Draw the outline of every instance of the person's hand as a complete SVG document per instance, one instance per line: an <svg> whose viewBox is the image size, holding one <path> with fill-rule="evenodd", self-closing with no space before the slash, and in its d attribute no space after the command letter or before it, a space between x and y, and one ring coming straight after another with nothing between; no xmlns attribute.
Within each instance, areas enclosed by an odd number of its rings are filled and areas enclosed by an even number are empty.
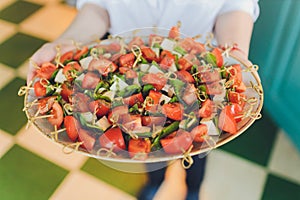
<svg viewBox="0 0 300 200"><path fill-rule="evenodd" d="M52 42L54 43L47 43L45 44L39 49L34 53L30 59L29 63L29 67L27 77L27 84L28 86L33 79L36 74L36 71L43 63L50 62L55 59L58 50L57 48L59 45L60 53L63 54L73 49L75 49L75 47L73 44L69 43L70 44L65 44L61 43L61 44L57 42Z"/></svg>

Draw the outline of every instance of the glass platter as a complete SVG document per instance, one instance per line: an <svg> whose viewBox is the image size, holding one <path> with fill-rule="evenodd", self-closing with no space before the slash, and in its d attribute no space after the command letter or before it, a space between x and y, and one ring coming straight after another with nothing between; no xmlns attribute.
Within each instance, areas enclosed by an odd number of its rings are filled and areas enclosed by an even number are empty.
<svg viewBox="0 0 300 200"><path fill-rule="evenodd" d="M256 65L247 65L245 62L231 54L226 48L222 54L225 65L228 66L235 64L241 64L243 81L246 87L246 91L244 93L247 98L242 119L237 124L237 132L234 134L223 132L218 135L208 133L208 137L205 138L204 142L199 143L195 143L188 149L181 153L171 154L165 153L162 149L147 153L147 157L136 157L132 158L128 156L128 150L122 150L117 153L113 153L110 151L100 151L100 147L89 151L81 147L79 142L72 142L67 135L65 130L57 130L44 118L36 118L37 108L36 106L31 106L34 104L36 97L34 91L31 89L25 88L25 95L24 102L26 115L29 120L28 123L36 127L41 133L54 142L62 146L64 152L67 153L78 152L87 156L106 161L112 161L122 163L154 163L164 161L170 161L181 158L188 163L192 163L191 156L198 155L205 155L212 150L225 144L236 138L247 130L255 121L261 117L260 113L263 105L263 91L259 76L257 72L258 68ZM170 30L155 28L146 28L144 29L134 30L122 33L101 42L88 44L88 46L92 47L96 45L106 45L116 41L120 42L121 37L123 42L127 43L137 36L140 36L146 42L150 34L156 34L166 36ZM181 34L181 38L186 37Z"/></svg>

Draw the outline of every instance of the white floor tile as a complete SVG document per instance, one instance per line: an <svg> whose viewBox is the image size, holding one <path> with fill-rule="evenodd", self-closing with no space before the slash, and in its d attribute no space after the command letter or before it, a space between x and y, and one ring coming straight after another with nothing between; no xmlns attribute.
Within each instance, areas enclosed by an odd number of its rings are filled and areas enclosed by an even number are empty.
<svg viewBox="0 0 300 200"><path fill-rule="evenodd" d="M227 153L221 150L215 150L208 155L208 160L206 170L205 179L202 186L200 194L200 200L237 200L241 199L246 200L259 200L262 194L266 178L266 174L265 170L261 167L255 164L229 153Z"/></svg>
<svg viewBox="0 0 300 200"><path fill-rule="evenodd" d="M0 3L0 9L2 9L8 6L17 0L1 0Z"/></svg>
<svg viewBox="0 0 300 200"><path fill-rule="evenodd" d="M13 24L3 20L0 20L0 43L1 43L7 39L15 33L17 32L17 26ZM0 5L1 8L1 4L0 2ZM1 3L2 2L2 1L0 1Z"/></svg>
<svg viewBox="0 0 300 200"><path fill-rule="evenodd" d="M79 200L87 199L88 200L97 200L101 199L110 200L131 200L135 199L135 198L122 191L107 184L99 180L94 177L89 175L84 172L80 171L76 171L70 173L65 179L55 192L50 199L53 200L62 200L66 199Z"/></svg>
<svg viewBox="0 0 300 200"><path fill-rule="evenodd" d="M8 83L15 77L15 73L14 69L11 68L6 66L5 65L0 63L0 73L1 75L5 75L6 76L1 76L0 81L0 89L2 88Z"/></svg>
<svg viewBox="0 0 300 200"><path fill-rule="evenodd" d="M0 158L14 145L14 141L13 136L12 136L0 129Z"/></svg>
<svg viewBox="0 0 300 200"><path fill-rule="evenodd" d="M269 165L269 167L270 171L285 178L298 182L300 185L300 153L292 143L285 133L283 131L279 132L270 160Z"/></svg>
<svg viewBox="0 0 300 200"><path fill-rule="evenodd" d="M62 151L63 147L60 145L55 143L49 139L41 133L32 125L27 130L24 128L20 131L16 137L16 142L22 146L51 161L69 170L79 169L84 163L87 159L87 157L78 153L74 152L70 154L66 154Z"/></svg>
<svg viewBox="0 0 300 200"><path fill-rule="evenodd" d="M57 38L66 28L71 22L75 16L77 12L75 8L66 5L58 4L52 4L46 6L42 8L25 20L20 24L20 30L26 33L46 40L51 41Z"/></svg>

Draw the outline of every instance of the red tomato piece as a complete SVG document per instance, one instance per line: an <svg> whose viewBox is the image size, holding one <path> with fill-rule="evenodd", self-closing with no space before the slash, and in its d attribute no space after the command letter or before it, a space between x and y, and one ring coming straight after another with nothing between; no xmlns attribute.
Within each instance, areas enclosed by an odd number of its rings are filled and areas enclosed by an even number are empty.
<svg viewBox="0 0 300 200"><path fill-rule="evenodd" d="M178 63L179 69L189 71L193 65L199 65L200 63L200 62L194 54L187 54L183 56L184 57L179 58Z"/></svg>
<svg viewBox="0 0 300 200"><path fill-rule="evenodd" d="M72 96L74 92L72 87L67 84L62 84L61 87L61 93L60 93L62 97L66 102L70 102L72 98L71 96Z"/></svg>
<svg viewBox="0 0 300 200"><path fill-rule="evenodd" d="M172 134L167 137L160 140L160 142L165 152L171 154L177 154L184 153L191 145L193 141L193 139L190 133L181 129L174 134Z"/></svg>
<svg viewBox="0 0 300 200"><path fill-rule="evenodd" d="M173 64L174 66L175 61L175 57L170 51L164 50L161 52L160 59L160 63L159 63L161 68L165 70L168 70Z"/></svg>
<svg viewBox="0 0 300 200"><path fill-rule="evenodd" d="M89 63L88 70L93 71L98 71L101 75L106 76L108 75L108 73L116 71L118 68L118 66L113 62L112 61L105 58L95 58Z"/></svg>
<svg viewBox="0 0 300 200"><path fill-rule="evenodd" d="M144 45L144 42L141 37L137 36L135 37L129 42L128 47L130 51L133 46L134 45L141 47Z"/></svg>
<svg viewBox="0 0 300 200"><path fill-rule="evenodd" d="M245 84L243 84L245 83L241 81L239 82L234 83L233 88L234 88L236 92L242 93L246 91L247 88Z"/></svg>
<svg viewBox="0 0 300 200"><path fill-rule="evenodd" d="M119 67L119 71L121 74L125 74L128 70L129 71L130 68L128 67Z"/></svg>
<svg viewBox="0 0 300 200"><path fill-rule="evenodd" d="M152 127L154 125L158 126L162 126L164 125L166 121L166 117L162 117L148 116L142 116L142 124L143 126L147 126Z"/></svg>
<svg viewBox="0 0 300 200"><path fill-rule="evenodd" d="M233 134L237 133L237 124L234 118L234 117L231 112L231 107L229 106L225 106L221 112L219 116L218 125L219 128L228 133Z"/></svg>
<svg viewBox="0 0 300 200"><path fill-rule="evenodd" d="M141 47L142 54L145 59L149 62L156 61L157 63L158 59L155 52L150 48L148 47L143 47L142 49Z"/></svg>
<svg viewBox="0 0 300 200"><path fill-rule="evenodd" d="M150 152L151 144L150 140L148 139L140 138L138 139L130 139L129 142L128 148L129 154L131 158L135 157L137 154L141 154L144 156L141 158L147 158L147 154Z"/></svg>
<svg viewBox="0 0 300 200"><path fill-rule="evenodd" d="M81 72L82 71L82 67L80 66L78 62L69 62L63 69L63 73L67 79L68 81L72 81L74 78L77 72Z"/></svg>
<svg viewBox="0 0 300 200"><path fill-rule="evenodd" d="M157 110L157 106L159 103L160 99L162 95L163 94L157 91L151 90L150 91L148 95L149 102L147 102L145 109L148 111L152 112L156 112Z"/></svg>
<svg viewBox="0 0 300 200"><path fill-rule="evenodd" d="M87 46L82 47L81 49L77 50L73 58L75 60L79 61L81 57L87 54L89 50Z"/></svg>
<svg viewBox="0 0 300 200"><path fill-rule="evenodd" d="M96 100L89 103L89 107L92 112L96 112L97 117L99 117L99 118L105 115L107 115L110 110L110 105L111 107L110 103L106 102L105 100L99 99L100 100Z"/></svg>
<svg viewBox="0 0 300 200"><path fill-rule="evenodd" d="M178 63L179 69L184 70L190 70L193 64L186 59L187 58L182 57L178 59Z"/></svg>
<svg viewBox="0 0 300 200"><path fill-rule="evenodd" d="M154 86L157 90L161 90L165 85L167 83L167 79L164 75L163 73L159 73L153 74L155 73L151 73L144 75L142 78L142 82L145 84L150 84Z"/></svg>
<svg viewBox="0 0 300 200"><path fill-rule="evenodd" d="M237 122L241 121L241 120L243 116L243 106L241 104L233 103L230 105L231 109L230 109L232 116L233 114L234 118L236 121Z"/></svg>
<svg viewBox="0 0 300 200"><path fill-rule="evenodd" d="M204 101L201 105L201 107L198 112L199 116L199 117L204 118L212 117L211 116L213 112L214 106L213 100L212 102L210 99L208 99Z"/></svg>
<svg viewBox="0 0 300 200"><path fill-rule="evenodd" d="M74 53L73 51L71 51L64 53L60 58L60 63L65 64L65 62L71 61L73 59Z"/></svg>
<svg viewBox="0 0 300 200"><path fill-rule="evenodd" d="M61 106L58 102L54 102L52 106L52 108L50 112L50 116L51 114L52 116L47 118L50 124L54 125L52 126L60 127L60 126L62 123L64 119L63 112L63 110Z"/></svg>
<svg viewBox="0 0 300 200"><path fill-rule="evenodd" d="M43 78L48 80L52 77L53 73L57 70L57 67L53 64L49 62L45 62L47 63L43 63L40 68L36 70L37 75L36 76L42 79Z"/></svg>
<svg viewBox="0 0 300 200"><path fill-rule="evenodd" d="M214 48L211 53L216 57L216 64L218 67L222 67L223 65L223 60L222 53L221 49L217 48Z"/></svg>
<svg viewBox="0 0 300 200"><path fill-rule="evenodd" d="M33 85L34 89L34 92L37 97L41 97L46 96L47 91L46 86L47 88L48 82L44 79L42 79L40 80L34 83L36 84Z"/></svg>
<svg viewBox="0 0 300 200"><path fill-rule="evenodd" d="M119 62L119 63L121 67L125 67L132 68L133 65L135 61L135 55L132 53L127 53L129 54L125 54L121 56L120 55Z"/></svg>
<svg viewBox="0 0 300 200"><path fill-rule="evenodd" d="M162 106L162 113L168 117L168 118L178 121L178 120L182 120L184 111L183 110L184 108L182 104L178 103L167 103Z"/></svg>
<svg viewBox="0 0 300 200"><path fill-rule="evenodd" d="M184 70L179 70L181 71L177 71L176 74L179 79L185 82L192 83L196 82L195 81L195 79L193 77L188 71Z"/></svg>
<svg viewBox="0 0 300 200"><path fill-rule="evenodd" d="M79 141L84 143L80 146L84 148L88 151L92 151L94 147L96 140L88 131L84 129L80 129L78 133L78 141Z"/></svg>
<svg viewBox="0 0 300 200"><path fill-rule="evenodd" d="M78 137L78 133L80 129L80 126L78 121L75 117L71 116L66 116L64 119L64 126L65 126L68 137L74 142L76 141Z"/></svg>
<svg viewBox="0 0 300 200"><path fill-rule="evenodd" d="M231 103L235 103L240 104L243 108L245 104L246 95L242 93L240 93L233 91L229 91L228 94L228 98Z"/></svg>
<svg viewBox="0 0 300 200"><path fill-rule="evenodd" d="M168 37L172 39L178 39L180 37L180 33L179 28L178 26L175 26L171 27L171 28L169 32Z"/></svg>
<svg viewBox="0 0 300 200"><path fill-rule="evenodd" d="M208 134L208 129L206 124L201 124L192 129L191 133L192 137L195 142L203 142L204 140L204 138L203 137Z"/></svg>
<svg viewBox="0 0 300 200"><path fill-rule="evenodd" d="M137 93L139 94L134 94L130 96L123 99L124 103L127 105L132 106L137 103L140 104L144 102L144 97L143 99L142 93Z"/></svg>
<svg viewBox="0 0 300 200"><path fill-rule="evenodd" d="M232 79L236 82L238 82L242 81L242 69L240 65L241 64L235 64L231 66L231 69L229 69L230 75L230 79Z"/></svg>
<svg viewBox="0 0 300 200"><path fill-rule="evenodd" d="M49 96L51 97L46 97L38 100L38 105L39 113L41 114L45 114L52 109L52 107L57 97L55 96Z"/></svg>
<svg viewBox="0 0 300 200"><path fill-rule="evenodd" d="M99 137L99 142L101 146L107 149L113 149L114 152L117 152L121 150L125 150L126 147L124 139L122 134L121 129L116 127L117 128L111 128L107 130L104 134Z"/></svg>
<svg viewBox="0 0 300 200"><path fill-rule="evenodd" d="M86 89L92 89L96 88L96 87L100 81L100 77L96 74L92 72L87 72L89 73L86 73L83 79L82 83L82 87Z"/></svg>

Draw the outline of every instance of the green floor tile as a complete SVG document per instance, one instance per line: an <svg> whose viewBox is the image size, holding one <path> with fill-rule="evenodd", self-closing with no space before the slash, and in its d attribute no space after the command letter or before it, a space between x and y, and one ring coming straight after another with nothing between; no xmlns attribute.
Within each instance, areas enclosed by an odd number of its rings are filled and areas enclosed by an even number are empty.
<svg viewBox="0 0 300 200"><path fill-rule="evenodd" d="M0 61L8 66L15 68L19 67L22 63L32 55L40 46L46 42L46 41L36 38L22 33L18 33L13 36L7 40L0 44Z"/></svg>
<svg viewBox="0 0 300 200"><path fill-rule="evenodd" d="M88 159L88 160L82 168L82 170L98 178L103 181L120 189L134 196L136 196L145 182L147 178L146 174L142 173L128 173L111 168L106 165L95 159Z"/></svg>
<svg viewBox="0 0 300 200"><path fill-rule="evenodd" d="M299 200L300 198L300 185L275 176L273 175L269 175L266 183L263 195L262 200Z"/></svg>
<svg viewBox="0 0 300 200"><path fill-rule="evenodd" d="M45 200L49 198L62 181L68 172L52 163L37 156L19 146L16 145L6 153L0 160L0 199L7 200L17 200L22 199L29 200Z"/></svg>
<svg viewBox="0 0 300 200"><path fill-rule="evenodd" d="M221 149L225 150L238 155L255 162L262 165L266 166L268 162L269 158L278 129L278 128L271 119L267 113L263 111L262 113L263 117L255 122L249 129L240 136L234 140L221 147Z"/></svg>
<svg viewBox="0 0 300 200"><path fill-rule="evenodd" d="M25 80L18 78L16 78L11 82L3 88L0 91L0 124L0 128L13 135L17 133L19 129L25 125L27 121L25 114L22 110L24 106L23 105L24 97L19 97L17 94L20 87L25 84Z"/></svg>
<svg viewBox="0 0 300 200"><path fill-rule="evenodd" d="M28 17L42 7L41 5L40 5L25 1L16 1L16 2L5 8L1 11L0 12L0 19L2 19L13 23L17 23L17 24L21 22L26 18Z"/></svg>

